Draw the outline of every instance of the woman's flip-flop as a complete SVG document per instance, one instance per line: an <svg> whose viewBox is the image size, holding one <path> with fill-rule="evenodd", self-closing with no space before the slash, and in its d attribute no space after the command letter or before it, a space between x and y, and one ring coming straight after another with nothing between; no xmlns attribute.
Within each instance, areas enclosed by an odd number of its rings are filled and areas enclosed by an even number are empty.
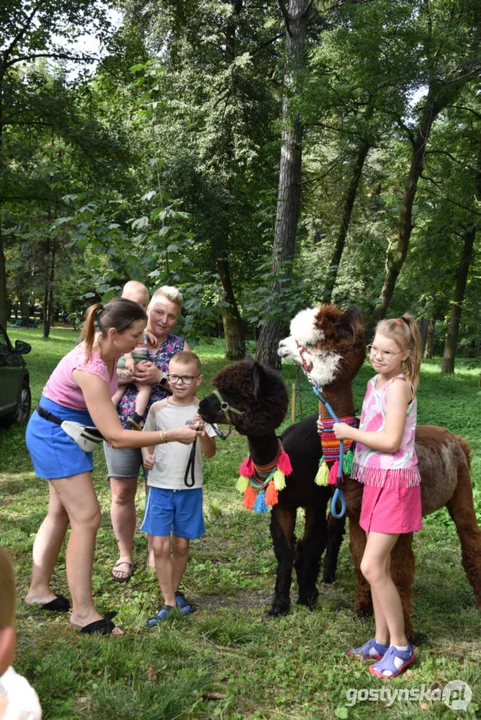
<svg viewBox="0 0 481 720"><path fill-rule="evenodd" d="M395 677L402 673L405 669L415 661L414 647L409 643L406 650L401 650L390 644L388 649L380 661L369 667L369 672L373 675L385 679L390 679Z"/></svg>
<svg viewBox="0 0 481 720"><path fill-rule="evenodd" d="M31 606L36 607L52 612L68 612L71 606L69 601L66 597L61 594L56 594L54 599L46 603L32 603Z"/></svg>
<svg viewBox="0 0 481 720"><path fill-rule="evenodd" d="M71 622L71 627L77 629L81 633L86 634L90 634L111 635L116 626L111 620L117 615L117 611L111 611L104 614L103 618L92 622L82 627L76 625Z"/></svg>

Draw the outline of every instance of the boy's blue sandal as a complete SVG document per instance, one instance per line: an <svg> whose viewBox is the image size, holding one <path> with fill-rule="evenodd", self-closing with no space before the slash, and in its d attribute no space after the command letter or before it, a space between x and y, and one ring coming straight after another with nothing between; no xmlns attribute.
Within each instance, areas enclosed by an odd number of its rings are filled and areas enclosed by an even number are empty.
<svg viewBox="0 0 481 720"><path fill-rule="evenodd" d="M367 660L380 660L385 654L389 647L388 645L384 645L376 642L375 638L371 638L358 648L352 648L346 652L346 655L351 658L357 656Z"/></svg>
<svg viewBox="0 0 481 720"><path fill-rule="evenodd" d="M409 643L407 651L400 650L391 644L388 649L380 661L369 667L369 672L373 675L385 679L390 679L395 677L402 673L407 667L415 661L414 647Z"/></svg>
<svg viewBox="0 0 481 720"><path fill-rule="evenodd" d="M195 612L195 606L186 599L182 592L176 591L175 595L176 605L181 614L186 615Z"/></svg>
<svg viewBox="0 0 481 720"><path fill-rule="evenodd" d="M148 619L147 623L147 627L152 628L158 625L159 621L160 622L166 621L169 614L174 608L168 605L164 605L155 616Z"/></svg>

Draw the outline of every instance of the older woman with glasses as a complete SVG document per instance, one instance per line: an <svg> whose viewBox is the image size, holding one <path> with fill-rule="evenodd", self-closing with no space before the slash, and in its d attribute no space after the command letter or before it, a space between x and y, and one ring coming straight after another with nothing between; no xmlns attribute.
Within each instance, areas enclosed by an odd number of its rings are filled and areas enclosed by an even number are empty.
<svg viewBox="0 0 481 720"><path fill-rule="evenodd" d="M147 325L146 330L156 338L156 344L148 348L147 361L136 364L134 376L126 370L118 370L118 383L129 385L117 408L120 421L124 428L131 429L127 419L135 413L135 401L138 390L136 386L144 384L151 386L151 393L145 415L142 419L144 423L151 405L169 395L170 391L167 371L171 357L181 351L190 349L183 339L171 333L172 329L176 322L183 300L181 292L174 287L164 286L154 292L147 309ZM119 557L111 573L113 579L118 582L127 582L132 576L134 567L133 562L133 541L136 524L136 513L135 500L138 476L142 463L141 451L136 449L117 449L104 445L112 495L111 519L119 550Z"/></svg>

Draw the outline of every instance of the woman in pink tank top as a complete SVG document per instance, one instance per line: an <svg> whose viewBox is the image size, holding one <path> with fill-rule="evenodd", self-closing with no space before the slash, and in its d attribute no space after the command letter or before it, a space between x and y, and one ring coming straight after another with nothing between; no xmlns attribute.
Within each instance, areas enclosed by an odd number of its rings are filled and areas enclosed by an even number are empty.
<svg viewBox="0 0 481 720"><path fill-rule="evenodd" d="M96 535L100 520L100 510L92 479L92 454L85 443L86 426L94 425L109 444L117 448L153 446L160 442L175 441L191 444L200 432L191 426L184 426L161 437L157 431L137 433L123 428L111 398L117 386L116 365L120 356L133 350L141 337L146 325L146 313L138 303L118 297L104 306L94 305L88 311L83 333L84 340L61 360L48 380L37 408L29 420L26 438L36 475L48 479L49 503L48 512L37 534L33 548L32 578L25 602L52 611L68 612L70 608L70 600L51 591L50 582L55 564L69 524L71 528L66 557L67 579L72 598L71 625L85 633L124 634L112 621L115 613L99 614L93 603L91 578ZM77 429L76 437L72 428Z"/></svg>
<svg viewBox="0 0 481 720"><path fill-rule="evenodd" d="M361 565L361 571L370 584L375 616L375 636L359 647L350 649L347 655L378 660L369 669L371 674L383 678L391 678L398 675L415 660L414 649L406 639L401 599L390 574L390 555L399 535L419 530L422 520L420 480L414 443L417 411L416 391L419 379L420 359L420 337L416 321L410 316L383 321L377 325L374 340L369 349L371 363L377 374L369 381L363 404L359 430L343 423L334 424L334 433L338 439L351 439L357 442L351 476L364 484L360 524L367 534L367 542Z"/></svg>

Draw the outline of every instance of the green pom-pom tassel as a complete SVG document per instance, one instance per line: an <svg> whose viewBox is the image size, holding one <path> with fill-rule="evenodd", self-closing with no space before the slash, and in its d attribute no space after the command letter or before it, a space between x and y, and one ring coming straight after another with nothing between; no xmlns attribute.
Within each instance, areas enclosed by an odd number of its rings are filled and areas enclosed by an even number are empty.
<svg viewBox="0 0 481 720"><path fill-rule="evenodd" d="M316 475L315 479L315 483L320 486L327 486L328 484L329 473L329 469L325 461L323 456L320 461L319 468Z"/></svg>
<svg viewBox="0 0 481 720"><path fill-rule="evenodd" d="M347 475L350 475L354 458L354 454L352 449L351 447L345 455L343 461L343 473Z"/></svg>
<svg viewBox="0 0 481 720"><path fill-rule="evenodd" d="M279 492L285 488L286 487L285 476L285 475L280 469L276 470L272 477L276 490Z"/></svg>
<svg viewBox="0 0 481 720"><path fill-rule="evenodd" d="M249 484L249 478L244 476L240 476L236 484L236 488L239 492L243 494L247 488Z"/></svg>

